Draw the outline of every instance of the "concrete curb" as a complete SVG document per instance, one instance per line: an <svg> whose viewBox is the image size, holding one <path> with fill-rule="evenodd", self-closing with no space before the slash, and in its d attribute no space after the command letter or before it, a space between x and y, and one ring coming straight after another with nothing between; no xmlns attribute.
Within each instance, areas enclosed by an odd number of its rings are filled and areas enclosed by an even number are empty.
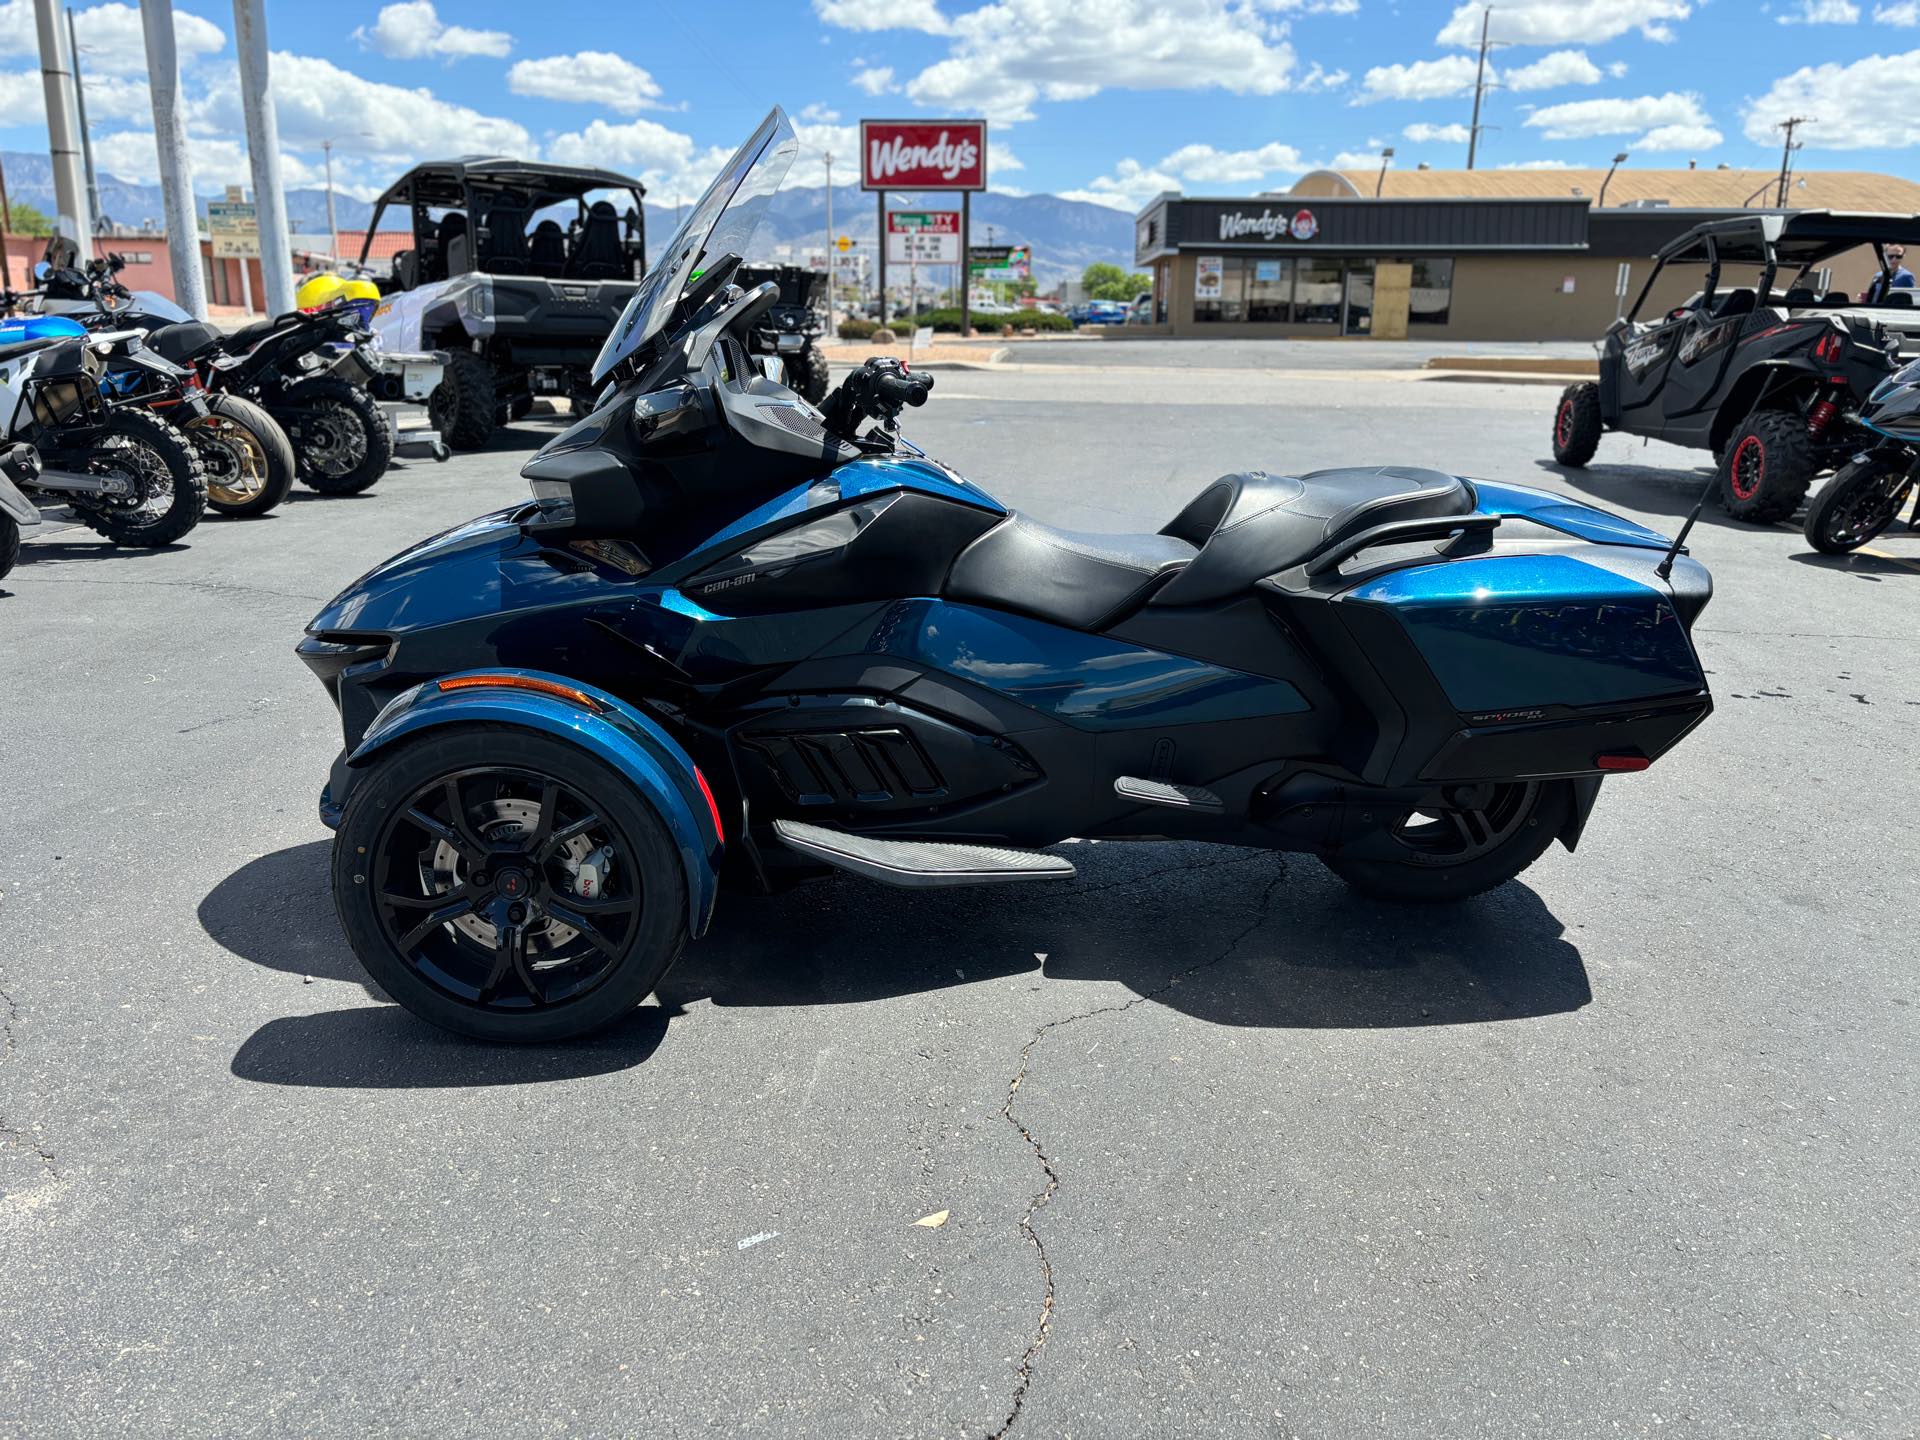
<svg viewBox="0 0 1920 1440"><path fill-rule="evenodd" d="M1571 357L1541 356L1443 356L1429 358L1422 368L1429 371L1470 372L1510 375L1545 374L1556 378L1595 379L1598 375L1598 361Z"/></svg>

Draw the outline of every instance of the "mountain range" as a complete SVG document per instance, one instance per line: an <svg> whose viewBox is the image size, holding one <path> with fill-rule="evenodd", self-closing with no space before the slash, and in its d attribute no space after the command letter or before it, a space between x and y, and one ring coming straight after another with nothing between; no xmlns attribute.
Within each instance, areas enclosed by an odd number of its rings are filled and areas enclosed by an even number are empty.
<svg viewBox="0 0 1920 1440"><path fill-rule="evenodd" d="M1130 216L1110 208L1044 194L1017 196L988 192L975 196L970 210L974 244L1026 244L1032 248L1035 277L1047 286L1100 260L1131 268L1133 228ZM775 195L759 238L763 247L787 246L801 252L821 250L827 241L827 190L823 187L785 189ZM119 226L159 227L164 213L160 186L132 183L102 172L98 177L99 208ZM50 159L42 153L0 151L9 198L52 214L56 212ZM875 196L854 186L835 186L831 195L834 232L870 247L877 233ZM326 234L326 191L319 189L292 189L285 192L289 219L296 234ZM648 236L657 243L674 232L682 212L649 196L645 207ZM371 219L372 205L336 191L335 218L341 230L362 230ZM957 197L933 195L907 198L927 209L957 208ZM204 218L208 196L199 196L196 207Z"/></svg>

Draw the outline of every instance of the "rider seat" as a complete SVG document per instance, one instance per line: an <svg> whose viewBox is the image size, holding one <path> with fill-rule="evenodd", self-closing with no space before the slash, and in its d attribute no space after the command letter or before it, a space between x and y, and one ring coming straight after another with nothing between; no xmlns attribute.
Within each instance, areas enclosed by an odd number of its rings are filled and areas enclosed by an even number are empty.
<svg viewBox="0 0 1920 1440"><path fill-rule="evenodd" d="M1015 512L972 542L955 560L944 590L949 598L1037 617L1072 629L1097 630L1132 613L1153 590L1194 559L1196 546L1169 535L1091 534L1054 529Z"/></svg>
<svg viewBox="0 0 1920 1440"><path fill-rule="evenodd" d="M159 327L147 333L146 342L150 349L164 358L177 364L186 364L194 358L219 345L222 336L215 328L202 322L180 322Z"/></svg>
<svg viewBox="0 0 1920 1440"><path fill-rule="evenodd" d="M237 353L250 349L280 327L277 319L269 318L252 323L230 332L226 336L226 343L231 352Z"/></svg>

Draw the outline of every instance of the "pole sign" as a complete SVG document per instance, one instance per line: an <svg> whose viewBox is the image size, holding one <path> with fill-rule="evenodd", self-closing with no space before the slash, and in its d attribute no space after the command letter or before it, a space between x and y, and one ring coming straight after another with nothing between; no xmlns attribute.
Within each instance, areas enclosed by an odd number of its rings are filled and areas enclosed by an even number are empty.
<svg viewBox="0 0 1920 1440"><path fill-rule="evenodd" d="M960 214L956 211L932 211L916 212L888 211L886 217L886 249L888 264L931 265L959 265L961 256L961 233Z"/></svg>
<svg viewBox="0 0 1920 1440"><path fill-rule="evenodd" d="M256 210L254 203L229 200L208 202L209 228L213 258L257 258L261 255Z"/></svg>
<svg viewBox="0 0 1920 1440"><path fill-rule="evenodd" d="M1023 281L1031 278L1031 254L1029 246L1001 246L979 247L969 248L968 269L976 280L995 282Z"/></svg>
<svg viewBox="0 0 1920 1440"><path fill-rule="evenodd" d="M986 189L986 122L982 120L912 121L861 120L862 188L864 190L934 191L974 191Z"/></svg>

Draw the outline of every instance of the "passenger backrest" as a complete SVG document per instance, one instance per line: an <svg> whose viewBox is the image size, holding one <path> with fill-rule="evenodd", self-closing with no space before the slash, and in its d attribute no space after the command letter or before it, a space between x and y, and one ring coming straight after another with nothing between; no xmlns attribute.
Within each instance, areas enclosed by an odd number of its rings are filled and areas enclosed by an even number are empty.
<svg viewBox="0 0 1920 1440"><path fill-rule="evenodd" d="M617 214L611 202L596 201L590 208L567 267L567 273L582 278L606 279L623 278L623 258Z"/></svg>
<svg viewBox="0 0 1920 1440"><path fill-rule="evenodd" d="M564 272L566 261L564 233L558 223L550 218L539 222L531 234L528 250L528 263L530 272L536 275L558 277Z"/></svg>
<svg viewBox="0 0 1920 1440"><path fill-rule="evenodd" d="M1798 287L1787 290L1783 303L1790 307L1809 307L1819 303L1819 298L1816 292L1809 288Z"/></svg>
<svg viewBox="0 0 1920 1440"><path fill-rule="evenodd" d="M486 213L486 237L480 268L490 273L503 274L527 274L529 255L526 227L531 217L531 211L526 197L514 191L501 191Z"/></svg>

